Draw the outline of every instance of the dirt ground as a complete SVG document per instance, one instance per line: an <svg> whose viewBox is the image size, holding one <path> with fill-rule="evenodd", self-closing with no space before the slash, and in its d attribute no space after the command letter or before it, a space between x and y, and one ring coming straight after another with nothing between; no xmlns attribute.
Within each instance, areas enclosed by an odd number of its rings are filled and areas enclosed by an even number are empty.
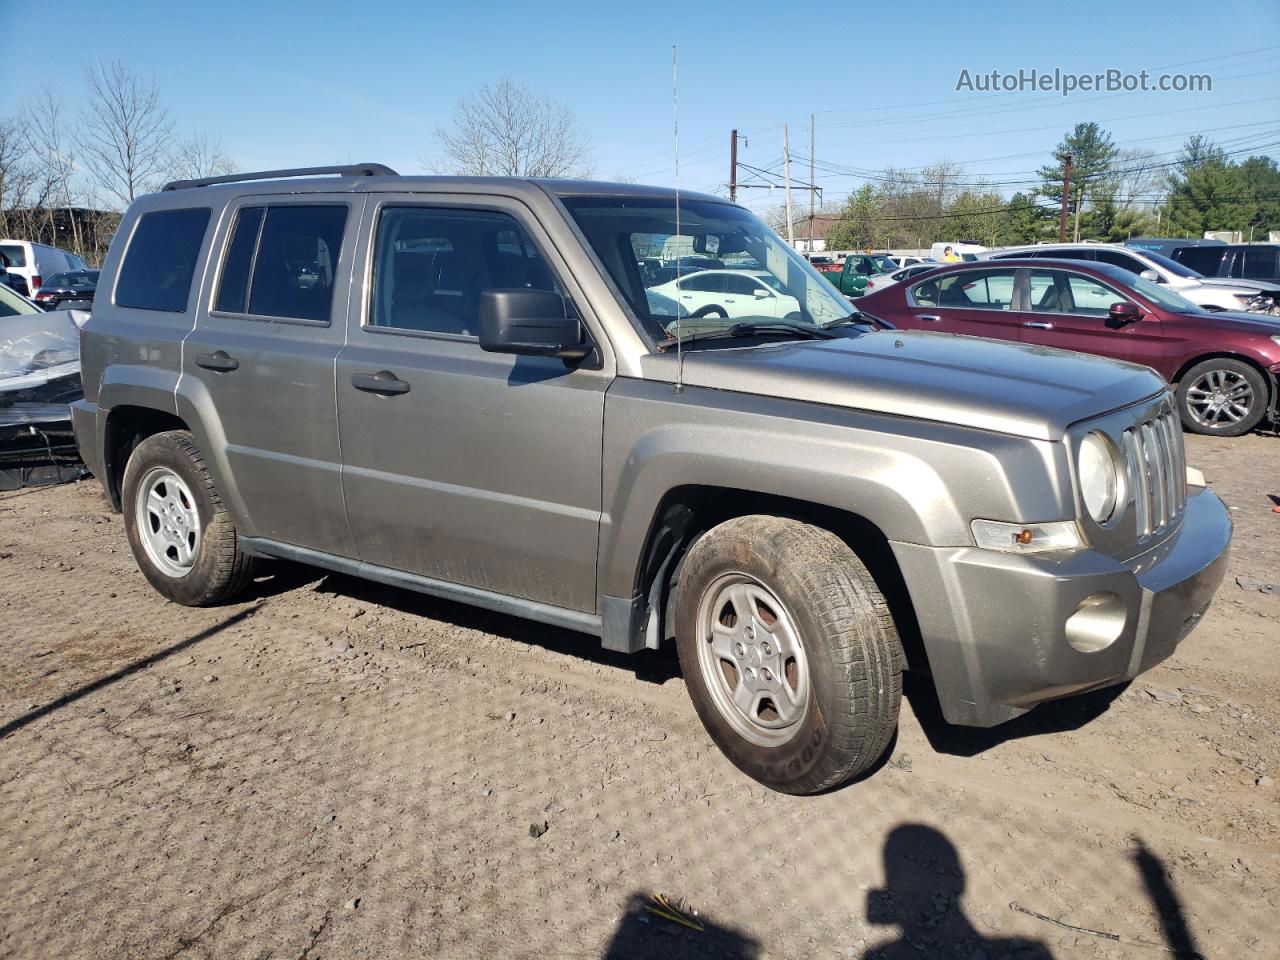
<svg viewBox="0 0 1280 960"><path fill-rule="evenodd" d="M785 798L747 781L710 744L688 703L673 654L614 656L586 637L292 566L275 567L239 605L200 611L165 603L143 580L95 482L3 495L0 509L0 958L531 958L730 957L761 958L959 957L963 960L1280 956L1280 598L1248 582L1280 584L1280 438L1256 435L1230 441L1188 437L1189 455L1233 509L1236 530L1230 574L1206 618L1173 658L1126 688L1047 705L995 731L947 727L923 684L909 683L900 736L887 763L865 780L819 798ZM651 915L643 907L657 891L699 915L700 933Z"/></svg>

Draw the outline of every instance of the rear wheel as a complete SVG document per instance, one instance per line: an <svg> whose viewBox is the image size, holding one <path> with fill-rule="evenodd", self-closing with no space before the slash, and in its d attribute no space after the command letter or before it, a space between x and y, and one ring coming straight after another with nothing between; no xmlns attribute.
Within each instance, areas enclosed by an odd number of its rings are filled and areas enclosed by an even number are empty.
<svg viewBox="0 0 1280 960"><path fill-rule="evenodd" d="M794 520L767 516L749 516L730 520L706 533L691 549L683 565L677 593L677 643L682 668L694 706L712 738L733 763L757 781L784 793L807 794L829 789L869 769L885 751L896 728L901 696L902 657L898 637L885 601L870 574L849 547L832 533Z"/></svg>
<svg viewBox="0 0 1280 960"><path fill-rule="evenodd" d="M151 585L165 597L188 606L209 606L229 600L245 586L252 574L252 559L240 551L235 527L223 507L198 449L188 431L168 431L151 436L138 445L129 458L122 483L122 505L126 530L135 559Z"/></svg>
<svg viewBox="0 0 1280 960"><path fill-rule="evenodd" d="M1239 436L1252 430L1264 416L1268 402L1267 385L1261 373L1247 363L1229 358L1211 358L1192 367L1180 380L1177 393L1181 418L1187 429L1200 434L1224 436Z"/></svg>

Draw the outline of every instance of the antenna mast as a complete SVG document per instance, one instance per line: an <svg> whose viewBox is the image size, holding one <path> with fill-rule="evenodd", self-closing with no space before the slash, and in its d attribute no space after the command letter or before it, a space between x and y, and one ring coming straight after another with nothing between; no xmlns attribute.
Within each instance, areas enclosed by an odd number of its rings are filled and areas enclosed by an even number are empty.
<svg viewBox="0 0 1280 960"><path fill-rule="evenodd" d="M677 45L673 43L672 50L673 127L673 135L675 166L675 234L676 242L673 246L676 256L676 290L680 289L681 269L680 236L681 238L680 214L679 148L678 143L678 74ZM675 388L677 393L683 391L683 371L681 315L682 305L677 292L675 311L676 318L677 375Z"/></svg>

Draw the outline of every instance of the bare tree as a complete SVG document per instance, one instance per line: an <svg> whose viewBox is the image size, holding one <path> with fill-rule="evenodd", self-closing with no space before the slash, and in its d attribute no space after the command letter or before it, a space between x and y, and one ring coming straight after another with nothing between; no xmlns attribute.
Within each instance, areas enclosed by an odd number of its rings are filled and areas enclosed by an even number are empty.
<svg viewBox="0 0 1280 960"><path fill-rule="evenodd" d="M48 186L49 204L45 209L50 236L56 237L58 233L53 207L60 206L66 210L72 236L71 247L78 255L86 255L80 223L75 214L73 196L73 179L75 172L75 155L65 135L62 104L49 88L45 88L31 107L28 137L37 175Z"/></svg>
<svg viewBox="0 0 1280 960"><path fill-rule="evenodd" d="M465 175L490 175L547 177L583 175L582 167L590 152L588 136L579 127L571 110L554 100L534 93L524 86L504 77L493 85L485 84L475 94L458 100L452 129L436 128L435 135L444 157L432 165L442 172Z"/></svg>
<svg viewBox="0 0 1280 960"><path fill-rule="evenodd" d="M204 132L198 132L176 144L170 156L166 175L172 179L192 179L226 175L236 172L237 166L225 152L218 136Z"/></svg>
<svg viewBox="0 0 1280 960"><path fill-rule="evenodd" d="M145 80L118 60L107 65L97 61L86 70L88 105L81 121L80 148L90 175L105 192L126 206L139 194L153 188L164 173L169 159L172 121L161 101L158 87L154 80Z"/></svg>

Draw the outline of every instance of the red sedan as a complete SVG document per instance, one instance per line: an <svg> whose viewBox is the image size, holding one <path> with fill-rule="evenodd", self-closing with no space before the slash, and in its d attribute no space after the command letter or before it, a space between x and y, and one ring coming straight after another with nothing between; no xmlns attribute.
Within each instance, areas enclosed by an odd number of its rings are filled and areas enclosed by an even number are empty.
<svg viewBox="0 0 1280 960"><path fill-rule="evenodd" d="M922 329L1008 340L1091 353L1150 366L1175 385L1182 421L1193 432L1232 437L1252 430L1265 416L1280 421L1280 320L1261 314L1207 311L1160 284L1107 264L1072 260L1010 259L947 265L859 298L857 309L906 329Z"/></svg>

